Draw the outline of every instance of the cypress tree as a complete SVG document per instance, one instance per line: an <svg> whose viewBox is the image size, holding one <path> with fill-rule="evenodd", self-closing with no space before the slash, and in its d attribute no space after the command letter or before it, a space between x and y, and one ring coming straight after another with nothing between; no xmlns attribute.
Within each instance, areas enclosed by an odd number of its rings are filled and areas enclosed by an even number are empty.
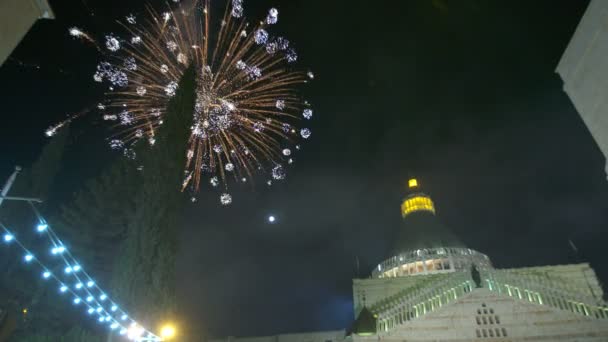
<svg viewBox="0 0 608 342"><path fill-rule="evenodd" d="M176 95L170 102L167 109L165 123L159 134L155 145L140 152L140 161L144 167L141 173L141 188L133 195L134 205L128 219L127 234L116 259L112 283L119 296L142 323L152 327L156 326L159 321L173 314L175 307L174 273L177 244L177 229L186 199L180 190L184 175L184 169L189 132L195 100L195 72L191 66L185 73L180 82Z"/></svg>
<svg viewBox="0 0 608 342"><path fill-rule="evenodd" d="M108 293L114 299L145 327L156 327L161 320L171 316L175 310L174 268L177 245L177 229L186 199L180 190L184 175L189 129L194 108L196 81L192 66L184 73L175 96L169 103L164 124L156 138L157 143L153 147L141 146L136 147L137 159L133 161L122 158L116 161L96 179L88 182L83 190L79 191L68 205L64 206L61 215L50 220L51 224L85 268ZM24 341L99 341L99 336L87 331L88 322L80 317L82 313L54 296L50 296L43 284L36 280L28 291L29 305L37 307L28 330L12 336ZM57 173L62 153L58 152L67 140L68 131L64 129L49 145L26 177L20 176L15 193L46 197ZM11 222L24 222L25 211L8 210ZM6 288L14 288L16 283L12 282ZM34 228L31 221L28 228Z"/></svg>

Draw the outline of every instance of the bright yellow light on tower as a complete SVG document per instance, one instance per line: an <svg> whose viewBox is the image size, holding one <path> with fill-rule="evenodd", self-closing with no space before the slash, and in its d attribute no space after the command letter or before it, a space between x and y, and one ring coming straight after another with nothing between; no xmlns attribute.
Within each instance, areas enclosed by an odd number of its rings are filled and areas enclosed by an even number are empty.
<svg viewBox="0 0 608 342"><path fill-rule="evenodd" d="M160 333L160 337L164 340L166 340L174 338L176 334L176 330L174 326L170 324L169 324L162 326Z"/></svg>
<svg viewBox="0 0 608 342"><path fill-rule="evenodd" d="M413 178L409 180L408 183L409 188L413 188L418 186L418 184L417 179Z"/></svg>
<svg viewBox="0 0 608 342"><path fill-rule="evenodd" d="M435 214L435 210L434 205L432 201L428 196L420 194L413 197L408 198L404 200L401 206L402 216L404 217L414 212L422 211L426 211Z"/></svg>

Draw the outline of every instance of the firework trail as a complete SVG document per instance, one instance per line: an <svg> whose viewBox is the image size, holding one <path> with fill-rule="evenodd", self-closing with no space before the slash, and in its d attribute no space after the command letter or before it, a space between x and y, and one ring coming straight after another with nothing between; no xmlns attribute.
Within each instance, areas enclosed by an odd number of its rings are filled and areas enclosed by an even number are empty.
<svg viewBox="0 0 608 342"><path fill-rule="evenodd" d="M69 34L73 37L81 39L90 43L96 47L98 51L102 51L100 47L94 39L88 34L77 27L72 27L68 29Z"/></svg>
<svg viewBox="0 0 608 342"><path fill-rule="evenodd" d="M51 137L55 136L58 131L76 119L80 118L86 114L91 110L89 109L85 109L75 114L69 115L66 119L55 124L51 126L44 132L47 137Z"/></svg>

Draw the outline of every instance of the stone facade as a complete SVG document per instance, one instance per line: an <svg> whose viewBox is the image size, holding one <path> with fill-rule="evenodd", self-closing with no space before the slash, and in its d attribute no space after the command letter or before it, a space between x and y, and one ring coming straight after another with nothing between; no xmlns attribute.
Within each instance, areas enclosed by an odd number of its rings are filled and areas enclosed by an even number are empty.
<svg viewBox="0 0 608 342"><path fill-rule="evenodd" d="M355 280L353 285L354 293L367 298L355 298L355 304L365 300L365 304L377 317L377 333L371 336L352 335L353 340L363 342L372 339L407 341L470 341L480 339L495 341L608 341L608 304L603 301L603 292L595 274L588 264L567 265L506 269L501 270L489 268L480 270L476 280L473 272L457 271L446 274L436 274L387 278Z"/></svg>
<svg viewBox="0 0 608 342"><path fill-rule="evenodd" d="M453 302L417 319L406 321L385 332L381 332L376 336L361 336L353 335L353 341L359 342L376 341L420 342L441 341L459 342L470 341L540 341L544 342L561 341L595 341L608 341L608 321L574 313L499 294L484 288L476 288L462 296Z"/></svg>
<svg viewBox="0 0 608 342"><path fill-rule="evenodd" d="M53 13L49 5L46 0L0 0L0 65L2 65L26 34L37 19L42 18L53 19Z"/></svg>
<svg viewBox="0 0 608 342"><path fill-rule="evenodd" d="M602 0L592 0L574 34L557 67L557 72L561 77L564 83L563 89L568 95L606 158L608 157L608 65L605 57L608 56L608 13L608 1ZM605 168L608 175L608 161Z"/></svg>

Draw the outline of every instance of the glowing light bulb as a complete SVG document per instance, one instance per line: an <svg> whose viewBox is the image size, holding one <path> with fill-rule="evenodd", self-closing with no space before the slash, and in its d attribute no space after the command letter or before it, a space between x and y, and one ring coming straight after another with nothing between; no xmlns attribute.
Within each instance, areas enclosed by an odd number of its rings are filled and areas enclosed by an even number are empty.
<svg viewBox="0 0 608 342"><path fill-rule="evenodd" d="M31 254L27 254L24 256L24 260L29 263L30 262L34 259L34 256Z"/></svg>
<svg viewBox="0 0 608 342"><path fill-rule="evenodd" d="M169 324L167 324L161 328L160 335L163 339L170 339L176 336L176 331L175 327Z"/></svg>
<svg viewBox="0 0 608 342"><path fill-rule="evenodd" d="M65 248L64 246L56 246L58 247L53 247L51 250L51 254L55 255L64 253L66 249Z"/></svg>
<svg viewBox="0 0 608 342"><path fill-rule="evenodd" d="M64 285L63 284L60 288L60 292L65 293L68 289L68 287Z"/></svg>
<svg viewBox="0 0 608 342"><path fill-rule="evenodd" d="M117 306L116 305L112 305L111 310L113 312L117 311Z"/></svg>
<svg viewBox="0 0 608 342"><path fill-rule="evenodd" d="M95 310L92 308L90 308L86 311L90 314L93 314Z"/></svg>
<svg viewBox="0 0 608 342"><path fill-rule="evenodd" d="M71 266L70 268L69 266L65 268L64 271L66 274L70 274L73 270Z"/></svg>
<svg viewBox="0 0 608 342"><path fill-rule="evenodd" d="M14 236L12 234L8 233L4 235L4 241L8 243L14 240Z"/></svg>
<svg viewBox="0 0 608 342"><path fill-rule="evenodd" d="M46 271L44 272L43 273L43 278L47 279L51 276L51 272L47 271Z"/></svg>
<svg viewBox="0 0 608 342"><path fill-rule="evenodd" d="M92 296L88 296L86 299L87 302L92 302L94 298Z"/></svg>
<svg viewBox="0 0 608 342"><path fill-rule="evenodd" d="M276 217L272 215L271 214L268 218L268 220L270 223L274 223L276 221Z"/></svg>
<svg viewBox="0 0 608 342"><path fill-rule="evenodd" d="M79 297L75 297L77 298L74 298L73 302L74 304L78 304L82 301L81 300Z"/></svg>
<svg viewBox="0 0 608 342"><path fill-rule="evenodd" d="M87 287L89 287L89 288L94 286L96 284L92 281L88 281L87 283Z"/></svg>
<svg viewBox="0 0 608 342"><path fill-rule="evenodd" d="M127 332L127 337L132 340L137 340L143 335L144 331L144 329L136 324L137 323L133 323L129 328Z"/></svg>
<svg viewBox="0 0 608 342"><path fill-rule="evenodd" d="M81 283L77 283L75 286L76 289L81 289L83 286L83 284Z"/></svg>
<svg viewBox="0 0 608 342"><path fill-rule="evenodd" d="M43 223L42 223L40 224L36 227L36 228L38 232L43 232L47 230L48 229L48 225Z"/></svg>
<svg viewBox="0 0 608 342"><path fill-rule="evenodd" d="M107 299L107 295L103 294L98 298L102 301L103 301Z"/></svg>

